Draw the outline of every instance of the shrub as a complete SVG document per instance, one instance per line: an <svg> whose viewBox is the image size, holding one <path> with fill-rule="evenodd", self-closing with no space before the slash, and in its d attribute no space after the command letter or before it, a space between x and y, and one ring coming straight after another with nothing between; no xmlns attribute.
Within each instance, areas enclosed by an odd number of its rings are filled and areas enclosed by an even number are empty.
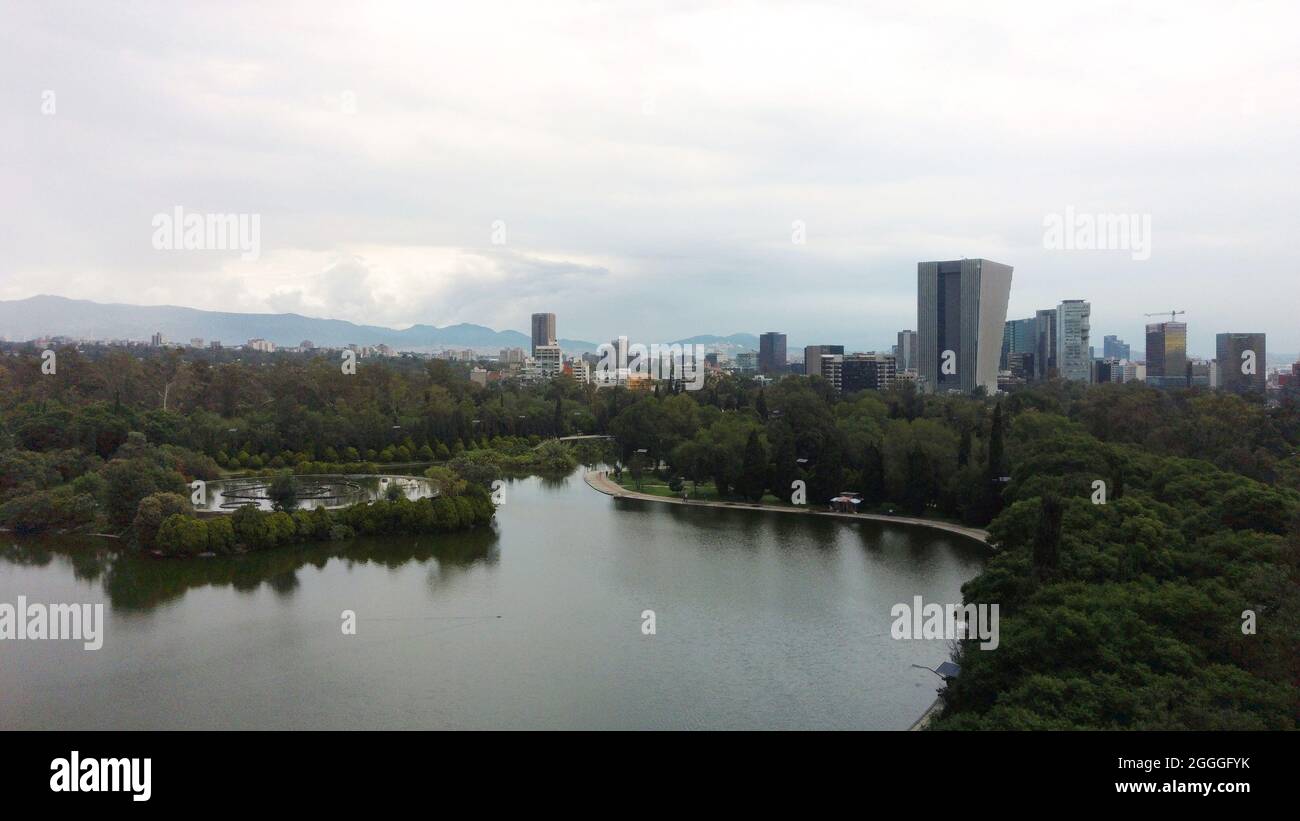
<svg viewBox="0 0 1300 821"><path fill-rule="evenodd" d="M277 510L292 511L297 505L297 487L291 470L280 470L270 482L267 493Z"/></svg>
<svg viewBox="0 0 1300 821"><path fill-rule="evenodd" d="M227 554L233 551L236 545L232 520L228 515L202 520L205 525L207 533L207 550L217 554Z"/></svg>
<svg viewBox="0 0 1300 821"><path fill-rule="evenodd" d="M205 522L190 515L182 514L173 514L163 521L157 532L156 547L167 555L193 555L204 552L208 549L208 529Z"/></svg>
<svg viewBox="0 0 1300 821"><path fill-rule="evenodd" d="M96 500L90 495L76 493L71 486L63 486L51 491L39 491L12 499L0 507L0 522L23 534L37 533L50 529L69 529L89 524L94 520L97 507Z"/></svg>
<svg viewBox="0 0 1300 821"><path fill-rule="evenodd" d="M164 492L151 494L140 501L132 526L137 544L143 549L150 550L154 548L157 535L162 523L171 516L177 514L183 515L192 513L192 506L187 498L178 494Z"/></svg>

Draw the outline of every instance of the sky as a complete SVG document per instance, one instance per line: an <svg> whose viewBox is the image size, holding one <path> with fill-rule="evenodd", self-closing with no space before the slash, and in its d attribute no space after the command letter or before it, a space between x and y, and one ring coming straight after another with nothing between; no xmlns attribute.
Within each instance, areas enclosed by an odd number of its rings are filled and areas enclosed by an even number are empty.
<svg viewBox="0 0 1300 821"><path fill-rule="evenodd" d="M1216 331L1266 331L1270 352L1300 351L1294 238L1300 206L1300 49L1294 48L1300 5L1285 2L1003 3L423 3L73 4L0 2L0 300L50 294L101 301L304 314L395 327L466 322L527 332L530 312L555 312L561 338L666 340L704 333L786 331L792 343L884 349L916 321L916 262L979 256L1014 266L1011 319L1074 297L1091 301L1093 343L1114 332L1141 349L1144 313L1185 309L1191 352L1211 356ZM182 212L257 217L259 247L159 248L156 218ZM1140 230L1103 248L1089 248L1081 216L1136 217ZM1049 240L1047 226L1070 210L1070 242Z"/></svg>

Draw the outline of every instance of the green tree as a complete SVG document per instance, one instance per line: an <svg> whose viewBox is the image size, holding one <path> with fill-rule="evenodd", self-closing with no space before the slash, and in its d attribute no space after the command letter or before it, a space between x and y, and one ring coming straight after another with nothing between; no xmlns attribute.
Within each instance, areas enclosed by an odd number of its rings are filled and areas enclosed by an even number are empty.
<svg viewBox="0 0 1300 821"><path fill-rule="evenodd" d="M286 469L277 472L270 482L267 489L267 495L276 510L291 511L297 507L298 501L298 487L291 470Z"/></svg>
<svg viewBox="0 0 1300 821"><path fill-rule="evenodd" d="M1054 576L1060 565L1060 548L1063 513L1060 499L1054 494L1048 494L1041 498L1039 520L1033 543L1033 565L1035 577L1041 580Z"/></svg>
<svg viewBox="0 0 1300 821"><path fill-rule="evenodd" d="M143 549L150 550L154 549L158 531L164 521L173 515L192 515L193 508L188 499L180 494L163 492L150 494L140 501L132 526L137 544Z"/></svg>
<svg viewBox="0 0 1300 821"><path fill-rule="evenodd" d="M745 448L738 489L746 499L756 502L762 498L766 489L768 472L766 450L759 438L758 431L755 429L750 431Z"/></svg>

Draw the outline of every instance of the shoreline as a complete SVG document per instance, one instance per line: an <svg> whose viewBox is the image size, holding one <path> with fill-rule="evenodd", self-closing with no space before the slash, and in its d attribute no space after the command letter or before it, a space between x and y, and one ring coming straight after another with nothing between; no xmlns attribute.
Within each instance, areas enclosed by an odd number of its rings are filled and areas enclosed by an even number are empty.
<svg viewBox="0 0 1300 821"><path fill-rule="evenodd" d="M944 522L879 514L856 514L827 511L801 510L791 508L751 503L732 503L707 501L685 502L677 499L627 490L609 478L604 471L587 470L584 474L584 480L589 487L614 498L627 498L668 503L695 507L702 506L733 509L754 509L777 512L797 513L851 520L869 520L929 527L973 539L988 547L988 532L981 529L965 527ZM907 729L907 731L923 731L943 707L943 698L939 695Z"/></svg>
<svg viewBox="0 0 1300 821"><path fill-rule="evenodd" d="M606 471L587 470L584 474L584 480L589 487L614 498L625 498L696 507L709 507L740 510L747 509L833 518L852 521L866 520L924 527L940 530L974 540L987 548L991 547L988 542L989 531L940 521L913 517L865 513L846 513L754 503L709 501L695 501L685 502L677 498L654 495L626 489L608 477Z"/></svg>
<svg viewBox="0 0 1300 821"><path fill-rule="evenodd" d="M923 713L908 729L908 731L921 731L925 730L942 709L944 704L942 696L937 696L935 700Z"/></svg>

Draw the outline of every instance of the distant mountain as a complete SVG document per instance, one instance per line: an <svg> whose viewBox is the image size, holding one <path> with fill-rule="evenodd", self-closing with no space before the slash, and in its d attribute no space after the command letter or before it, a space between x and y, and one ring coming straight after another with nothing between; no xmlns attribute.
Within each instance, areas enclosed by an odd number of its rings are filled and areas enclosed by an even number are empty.
<svg viewBox="0 0 1300 821"><path fill-rule="evenodd" d="M743 333L737 333L726 336L708 335L700 335L674 341L670 344L702 344L706 346L723 348L730 347L757 350L759 346L758 335Z"/></svg>
<svg viewBox="0 0 1300 821"><path fill-rule="evenodd" d="M387 344L401 350L425 350L446 347L459 347L491 350L506 347L529 347L531 337L515 330L498 331L482 326L464 323L440 328L420 324L402 330L329 319L312 318L296 314L263 314L216 312L176 306L144 306L100 303L43 295L21 300L0 302L0 336L14 341L59 335L73 338L147 340L157 331L169 342L185 342L194 337L236 345L253 338L264 338L280 346L295 346L307 339L319 346L368 345ZM595 350L595 344L580 340L559 340L565 351Z"/></svg>
<svg viewBox="0 0 1300 821"><path fill-rule="evenodd" d="M288 348L308 339L318 346L370 345L387 344L399 350L424 351L448 347L493 351L510 347L530 348L530 335L511 330L497 331L483 326L465 323L443 327L419 324L401 330L337 320L315 318L294 314L265 314L218 312L175 306L142 306L126 304L108 304L43 295L21 300L0 301L0 338L17 341L56 336L90 339L147 341L157 331L169 342L186 342L195 337L232 346L260 337ZM684 344L757 348L757 338L751 334L734 334L726 337L705 335L677 341ZM595 352L598 343L562 338L559 345L568 353Z"/></svg>

